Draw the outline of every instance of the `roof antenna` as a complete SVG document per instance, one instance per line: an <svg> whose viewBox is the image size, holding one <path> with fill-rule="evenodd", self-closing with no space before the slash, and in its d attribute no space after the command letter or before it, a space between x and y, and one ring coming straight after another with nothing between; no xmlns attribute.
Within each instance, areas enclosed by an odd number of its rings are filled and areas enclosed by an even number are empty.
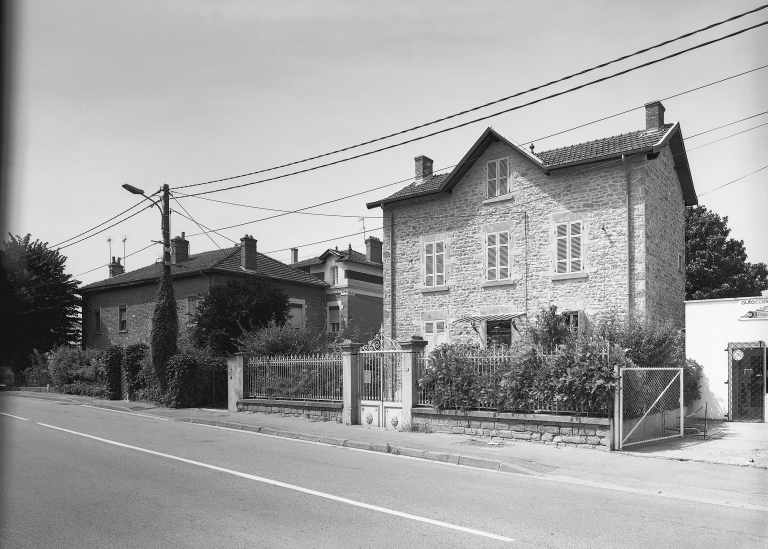
<svg viewBox="0 0 768 549"><path fill-rule="evenodd" d="M125 271L126 257L126 247L127 235L124 235L123 240L122 238L123 248L123 267Z"/></svg>
<svg viewBox="0 0 768 549"><path fill-rule="evenodd" d="M366 237L365 218L366 217L361 217L357 219L359 220L357 221L362 222L363 226L363 227L364 241Z"/></svg>
<svg viewBox="0 0 768 549"><path fill-rule="evenodd" d="M110 262L112 261L111 250L111 246L112 240L111 236L107 238L107 240L109 248L109 258Z"/></svg>

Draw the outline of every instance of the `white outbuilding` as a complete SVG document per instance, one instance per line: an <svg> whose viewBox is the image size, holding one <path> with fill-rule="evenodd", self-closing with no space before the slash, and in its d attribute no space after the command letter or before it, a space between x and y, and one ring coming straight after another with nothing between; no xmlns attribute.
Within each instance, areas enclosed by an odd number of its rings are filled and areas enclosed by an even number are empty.
<svg viewBox="0 0 768 549"><path fill-rule="evenodd" d="M768 296L758 297L685 301L686 333L686 357L695 360L703 366L700 400L695 402L691 411L698 410L695 417L703 417L706 408L708 418L746 422L767 421L768 399L766 395L766 343L768 339Z"/></svg>

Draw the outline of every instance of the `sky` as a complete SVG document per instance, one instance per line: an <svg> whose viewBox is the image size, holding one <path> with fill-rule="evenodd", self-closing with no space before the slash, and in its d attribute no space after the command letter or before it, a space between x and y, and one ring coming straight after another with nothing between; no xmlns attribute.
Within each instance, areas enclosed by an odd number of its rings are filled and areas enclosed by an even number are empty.
<svg viewBox="0 0 768 549"><path fill-rule="evenodd" d="M375 145L260 174L189 188L180 187L259 171L377 138L492 101L656 44L760 6L760 1L588 1L358 2L332 1L276 2L208 0L161 1L29 0L15 4L8 211L4 233L28 234L54 246L89 229L142 201L120 187L127 183L152 194L167 183L178 202L171 200L171 236L186 232L193 253L231 246L247 233L257 238L259 251L288 263L290 247L298 247L300 259L313 257L334 246L364 250L364 234L382 237L381 209L368 210L365 204L393 193L413 178L415 156L432 157L436 171L457 163L488 125L521 142L533 141L538 151L645 128L643 108L547 139L543 137L768 64L768 26L568 94L425 139L329 167L205 196L234 205L181 195L260 180L376 149ZM768 72L767 68L665 101L667 121L680 122L699 203L730 219L731 236L744 241L750 262L768 262L765 222L768 206L768 169L747 175L768 165L768 113L695 137L688 137L768 110ZM148 265L161 256L160 212L151 208L78 244L60 248L67 258L67 271L85 284L106 278L109 256L124 256L128 271ZM768 20L768 9L566 82L377 144L392 144L484 116L622 70ZM265 220L276 212L261 209L295 210L358 193L362 194L306 210L317 215L293 214ZM197 223L220 232L204 236ZM712 192L706 192L743 176L747 177Z"/></svg>

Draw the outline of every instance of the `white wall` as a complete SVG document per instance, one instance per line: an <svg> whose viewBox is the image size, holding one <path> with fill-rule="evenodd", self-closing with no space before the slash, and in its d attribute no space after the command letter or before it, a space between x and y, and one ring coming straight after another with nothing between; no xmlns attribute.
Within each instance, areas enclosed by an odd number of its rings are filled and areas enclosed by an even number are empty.
<svg viewBox="0 0 768 549"><path fill-rule="evenodd" d="M693 404L692 412L708 401L708 418L723 419L728 412L728 363L727 348L729 342L748 342L759 341L768 342L768 316L755 315L748 319L748 313L764 308L768 313L768 298L764 297L690 301L685 302L686 344L686 357L695 360L703 366L704 375L702 379L701 399ZM703 418L704 409L695 415ZM768 409L768 399L764 408Z"/></svg>

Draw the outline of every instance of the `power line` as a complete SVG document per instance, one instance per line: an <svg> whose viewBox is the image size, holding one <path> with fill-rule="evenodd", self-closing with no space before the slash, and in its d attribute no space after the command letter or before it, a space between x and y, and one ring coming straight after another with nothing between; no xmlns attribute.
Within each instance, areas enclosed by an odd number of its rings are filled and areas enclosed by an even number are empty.
<svg viewBox="0 0 768 549"><path fill-rule="evenodd" d="M79 234L67 239L62 241L55 245L51 246L52 248L56 248L60 246L65 243L75 239L94 230L107 223L117 218L138 206L142 204L142 202L138 202L132 206L116 215L105 221Z"/></svg>
<svg viewBox="0 0 768 549"><path fill-rule="evenodd" d="M482 109L556 84L642 54L738 19L767 8L767 4L754 9L696 30L618 58L569 75L487 103L474 107L422 124L340 149L265 169L208 181L176 187L177 188L185 188L216 183L267 172L295 165L357 148L394 137L420 129ZM702 44L650 63L655 63L736 35L761 25L757 25L725 37ZM503 111L491 116L496 116L507 111ZM358 155L348 159L358 158L363 155ZM601 79L586 85L602 81ZM554 97L562 94L557 94L549 97ZM646 64L635 68L647 66ZM621 72L616 75L625 74ZM400 144L412 142L408 141Z"/></svg>
<svg viewBox="0 0 768 549"><path fill-rule="evenodd" d="M768 165L761 168L743 176L724 184L709 190L703 193L698 194L699 197L710 193L732 184L745 178L768 168Z"/></svg>
<svg viewBox="0 0 768 549"><path fill-rule="evenodd" d="M202 226L196 221L176 198L173 193L169 193L174 200L184 211L187 215L182 214L177 211L174 212L185 217L193 222L202 230L204 230ZM222 249L212 238L209 233L204 231L206 235L213 243L217 248ZM226 238L230 241L231 239Z"/></svg>
<svg viewBox="0 0 768 549"><path fill-rule="evenodd" d="M81 239L71 243L64 246L61 246L57 249L64 249L68 247L79 243L95 236L102 233L107 230L121 223L122 223L144 211L151 208L155 204L150 204L144 208L121 220L99 231L92 234Z"/></svg>
<svg viewBox="0 0 768 549"><path fill-rule="evenodd" d="M760 116L764 114L768 114L768 110L760 113L735 121L695 134L688 137L688 139L691 139L707 133L721 129L728 126L733 125L746 120Z"/></svg>

